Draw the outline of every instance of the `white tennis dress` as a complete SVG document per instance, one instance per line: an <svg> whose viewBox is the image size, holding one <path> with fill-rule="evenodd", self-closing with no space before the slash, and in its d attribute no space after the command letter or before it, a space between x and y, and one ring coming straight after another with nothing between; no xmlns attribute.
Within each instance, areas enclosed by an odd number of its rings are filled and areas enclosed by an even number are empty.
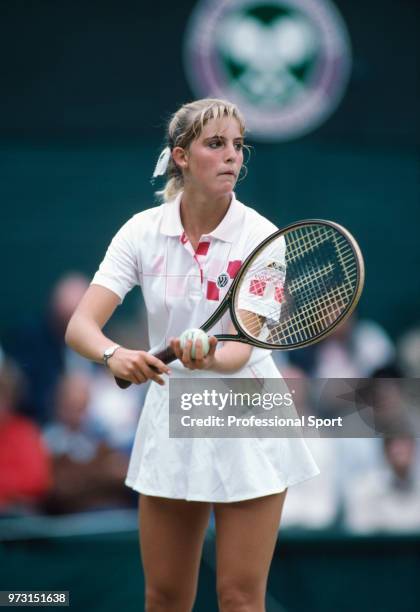
<svg viewBox="0 0 420 612"><path fill-rule="evenodd" d="M151 353L165 348L170 337L177 337L187 328L198 327L213 313L225 295L242 262L255 246L276 230L275 226L255 211L237 201L233 193L229 210L216 229L202 237L195 252L183 229L180 216L181 193L175 200L134 215L115 235L92 282L106 287L116 293L122 301L128 291L136 285L141 286L147 310ZM300 438L169 438L168 383L164 387L151 383L139 422L126 480L126 484L141 493L170 498L214 502L231 502L264 496L282 491L289 486L317 475L319 470L304 440ZM247 365L239 371L223 378L282 378L268 351L254 347ZM190 371L177 361L170 365L173 378L221 378L219 373L208 371ZM226 333L230 322L229 312L214 327L210 333Z"/></svg>

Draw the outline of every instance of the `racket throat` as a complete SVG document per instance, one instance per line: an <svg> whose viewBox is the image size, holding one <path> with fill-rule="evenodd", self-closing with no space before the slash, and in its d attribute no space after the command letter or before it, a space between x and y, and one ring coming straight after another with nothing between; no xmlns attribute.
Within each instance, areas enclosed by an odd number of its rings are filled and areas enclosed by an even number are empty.
<svg viewBox="0 0 420 612"><path fill-rule="evenodd" d="M244 337L237 334L215 334L215 336L218 340L219 341L232 341L245 343L249 344L250 343L248 339Z"/></svg>

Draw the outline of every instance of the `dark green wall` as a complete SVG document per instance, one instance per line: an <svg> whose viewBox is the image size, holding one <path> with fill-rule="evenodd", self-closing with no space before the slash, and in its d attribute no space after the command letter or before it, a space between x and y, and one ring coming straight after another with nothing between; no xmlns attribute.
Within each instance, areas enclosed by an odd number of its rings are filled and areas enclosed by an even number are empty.
<svg viewBox="0 0 420 612"><path fill-rule="evenodd" d="M419 593L418 576L420 561L418 535L352 537L344 533L324 532L292 532L286 530L279 536L270 571L266 603L268 612L370 612L375 609L384 612L413 612L417 610ZM45 533L42 538L9 540L0 545L0 590L70 590L71 611L113 612L122 609L127 612L143 610L144 578L140 567L137 536L134 531L125 533L55 537ZM208 531L200 571L198 592L194 612L213 612L217 609L215 565L215 541L213 532Z"/></svg>
<svg viewBox="0 0 420 612"><path fill-rule="evenodd" d="M0 36L2 47L2 95L0 101L0 191L1 213L0 236L4 266L4 298L0 304L0 333L43 307L51 284L64 271L76 268L92 275L112 235L128 216L153 204L153 188L149 181L162 138L164 121L179 104L192 98L181 64L181 35L194 2L78 2L4 2ZM292 143L270 144L255 143L247 180L238 187L238 196L280 225L305 217L326 217L343 223L356 235L365 254L367 267L366 287L360 307L361 314L378 319L394 335L418 321L420 250L418 246L419 198L415 75L417 2L411 1L371 0L363 3L339 0L338 4L350 31L354 56L353 73L346 97L332 118L313 133Z"/></svg>

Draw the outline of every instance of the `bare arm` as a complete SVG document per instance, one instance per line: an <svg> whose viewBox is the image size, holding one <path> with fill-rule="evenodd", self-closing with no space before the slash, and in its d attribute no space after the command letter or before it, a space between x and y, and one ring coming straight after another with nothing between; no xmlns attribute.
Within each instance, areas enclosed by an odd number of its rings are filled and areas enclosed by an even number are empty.
<svg viewBox="0 0 420 612"><path fill-rule="evenodd" d="M99 285L90 285L70 320L65 335L65 341L72 349L91 360L102 363L104 350L116 343L102 333L102 329L114 312L120 301L118 296L112 291ZM169 373L169 368L159 360L145 351L135 351L120 347L108 361L109 367L115 376L125 379L137 384L144 382L149 379L164 385L163 380L153 368L157 368L159 373Z"/></svg>
<svg viewBox="0 0 420 612"><path fill-rule="evenodd" d="M215 359L212 369L220 373L231 373L240 369L245 366L249 359L252 351L252 346L244 343L236 342L225 342L224 347L215 353ZM235 333L236 329L228 332L231 333Z"/></svg>
<svg viewBox="0 0 420 612"><path fill-rule="evenodd" d="M68 324L65 336L66 343L74 350L88 359L101 363L104 350L116 342L114 342L103 334L102 329L111 317L120 302L119 297L112 291L104 287L97 285L90 285L75 311Z"/></svg>

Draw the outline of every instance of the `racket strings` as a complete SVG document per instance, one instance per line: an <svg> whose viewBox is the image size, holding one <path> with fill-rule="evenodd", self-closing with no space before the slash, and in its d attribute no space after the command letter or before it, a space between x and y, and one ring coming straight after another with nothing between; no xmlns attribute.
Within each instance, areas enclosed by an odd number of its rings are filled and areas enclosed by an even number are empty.
<svg viewBox="0 0 420 612"><path fill-rule="evenodd" d="M290 250L290 254L287 259L290 263L308 254L312 250L316 249L323 244L329 241L335 234L335 229L322 227L324 228L305 226L305 228L299 228L293 232L296 235L292 237L288 236L287 243L288 250Z"/></svg>
<svg viewBox="0 0 420 612"><path fill-rule="evenodd" d="M353 294L351 290L346 294L349 299L345 300L344 291L335 289L319 298L306 302L304 306L285 315L282 311L282 320L270 329L269 343L278 344L286 344L300 342L321 333L335 321L337 308L341 311L347 306ZM253 336L258 337L261 330L261 323L257 320L253 326L248 317L244 326L247 332ZM266 317L267 320L273 320L277 312L272 310Z"/></svg>
<svg viewBox="0 0 420 612"><path fill-rule="evenodd" d="M274 344L287 344L305 340L309 337L313 337L321 333L333 323L337 317L331 310L338 308L341 312L349 302L344 300L343 292L335 290L319 299L307 304L307 307L294 312L284 321L271 330L270 337L270 341ZM349 292L348 297L352 296L352 292Z"/></svg>
<svg viewBox="0 0 420 612"><path fill-rule="evenodd" d="M307 341L321 334L333 324L352 302L358 282L358 267L353 249L345 237L335 229L328 226L319 226L313 225L295 229L266 245L250 264L241 281L236 301L235 308L245 331L257 339L264 337L265 342L275 345L288 345ZM285 270L273 270L272 261L279 261L282 248ZM240 295L245 298L241 311L246 311L246 315L239 312ZM271 292L271 299L263 298L266 291ZM254 300L255 310L249 300L250 296ZM284 239L287 243L284 255Z"/></svg>

